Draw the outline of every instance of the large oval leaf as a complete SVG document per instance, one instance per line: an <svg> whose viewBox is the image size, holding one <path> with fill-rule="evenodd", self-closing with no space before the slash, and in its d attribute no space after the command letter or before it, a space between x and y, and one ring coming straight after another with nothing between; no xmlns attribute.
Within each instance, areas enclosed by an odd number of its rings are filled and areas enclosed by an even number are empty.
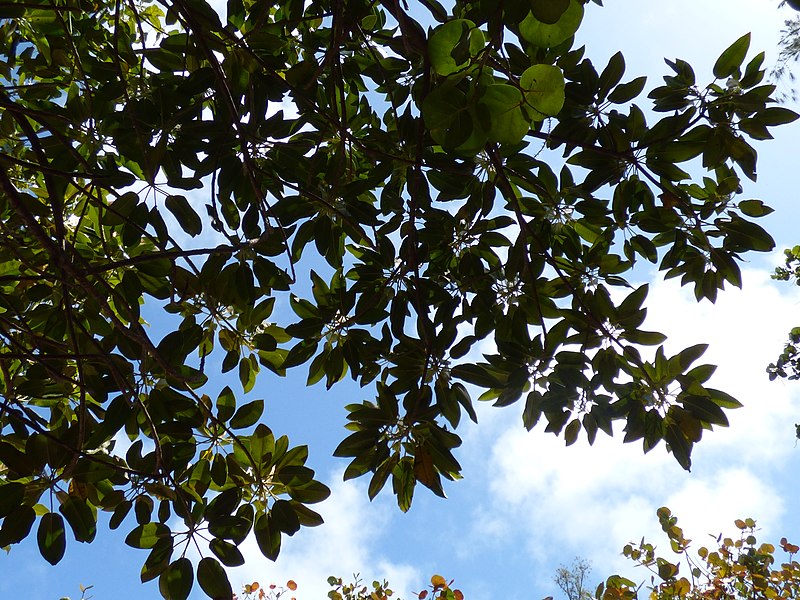
<svg viewBox="0 0 800 600"><path fill-rule="evenodd" d="M488 139L502 144L515 144L520 142L530 129L530 123L523 113L522 109L523 99L522 92L517 88L507 84L494 84L487 87L478 104L478 110L487 113L489 123L488 132Z"/></svg>
<svg viewBox="0 0 800 600"><path fill-rule="evenodd" d="M431 136L437 143L446 148L454 148L464 143L472 133L473 126L466 95L460 90L447 85L438 87L428 94L422 104L422 113L425 122L430 131Z"/></svg>
<svg viewBox="0 0 800 600"><path fill-rule="evenodd" d="M225 566L234 567L244 564L245 560L243 556L236 545L218 538L213 538L209 544L211 550Z"/></svg>
<svg viewBox="0 0 800 600"><path fill-rule="evenodd" d="M0 518L4 517L21 505L25 494L25 485L18 482L11 482L0 486Z"/></svg>
<svg viewBox="0 0 800 600"><path fill-rule="evenodd" d="M538 19L533 14L529 14L519 25L520 35L527 41L537 46L545 48L557 46L575 34L579 27L583 17L583 4L577 0L570 0L569 6L555 23L547 23Z"/></svg>
<svg viewBox="0 0 800 600"><path fill-rule="evenodd" d="M281 538L280 531L271 525L269 515L262 512L256 520L254 531L257 543L262 554L271 560L276 560L280 552Z"/></svg>
<svg viewBox="0 0 800 600"><path fill-rule="evenodd" d="M92 542L96 534L96 512L83 500L74 496L70 496L59 508L60 512L64 515L72 530L76 541L83 542Z"/></svg>
<svg viewBox="0 0 800 600"><path fill-rule="evenodd" d="M202 559L198 565L197 574L197 579L203 591L210 597L215 600L229 600L232 596L232 588L225 571L217 560L211 557L207 557Z"/></svg>
<svg viewBox="0 0 800 600"><path fill-rule="evenodd" d="M526 104L532 109L532 120L537 121L549 116L556 116L563 106L565 99L565 82L563 74L559 68L552 65L538 64L530 67L523 73L520 79L520 86L524 92Z"/></svg>
<svg viewBox="0 0 800 600"><path fill-rule="evenodd" d="M179 195L169 195L165 201L165 206L172 214L186 233L193 237L199 235L202 231L202 222L200 218L185 196Z"/></svg>
<svg viewBox="0 0 800 600"><path fill-rule="evenodd" d="M159 578L159 590L162 596L167 600L186 600L189 596L194 580L194 574L191 562L188 558L182 557L171 563L163 572Z"/></svg>
<svg viewBox="0 0 800 600"><path fill-rule="evenodd" d="M43 558L52 565L56 565L64 556L66 545L66 539L63 518L59 514L51 512L43 515L40 521L37 533L37 540L39 549Z"/></svg>
<svg viewBox="0 0 800 600"><path fill-rule="evenodd" d="M143 525L138 526L131 531L125 539L125 543L131 547L143 549L153 548L160 539L171 536L171 531L166 525L158 523L148 523Z"/></svg>
<svg viewBox="0 0 800 600"><path fill-rule="evenodd" d="M29 534L36 517L34 509L26 505L20 505L6 516L0 529L0 548L17 543L23 539Z"/></svg>
<svg viewBox="0 0 800 600"><path fill-rule="evenodd" d="M748 33L741 37L724 51L717 60L713 68L713 73L716 78L722 79L735 74L739 72L740 67L746 56L750 43L751 35Z"/></svg>
<svg viewBox="0 0 800 600"><path fill-rule="evenodd" d="M456 19L443 24L434 31L428 42L428 49L431 65L438 74L447 76L467 68L471 62L485 46L485 39L483 33L476 26L474 22L467 19Z"/></svg>
<svg viewBox="0 0 800 600"><path fill-rule="evenodd" d="M530 5L531 14L540 21L547 24L553 24L557 23L567 9L569 8L570 0L531 0Z"/></svg>

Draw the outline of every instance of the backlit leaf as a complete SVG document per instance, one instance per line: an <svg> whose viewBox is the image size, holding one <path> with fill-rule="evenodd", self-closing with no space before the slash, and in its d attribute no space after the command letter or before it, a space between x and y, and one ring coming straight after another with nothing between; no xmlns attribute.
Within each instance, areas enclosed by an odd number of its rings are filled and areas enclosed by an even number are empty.
<svg viewBox="0 0 800 600"><path fill-rule="evenodd" d="M66 539L63 520L60 514L49 512L41 517L37 533L37 538L39 549L41 554L51 565L55 565L63 558L66 547Z"/></svg>

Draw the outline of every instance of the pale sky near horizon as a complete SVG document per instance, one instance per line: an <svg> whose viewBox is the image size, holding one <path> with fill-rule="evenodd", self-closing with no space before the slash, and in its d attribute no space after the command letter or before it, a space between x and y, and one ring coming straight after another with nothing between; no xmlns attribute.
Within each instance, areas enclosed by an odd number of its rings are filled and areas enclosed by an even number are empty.
<svg viewBox="0 0 800 600"><path fill-rule="evenodd" d="M372 504L367 500L366 481L340 482L346 462L329 456L345 433L343 405L366 395L353 386L343 385L326 394L322 387L304 389L305 373L299 369L290 381L278 380L265 373L250 398L264 397L268 405L265 417L276 432L288 433L292 443L309 443L313 466L334 492L319 508L327 523L286 540L277 564L264 559L250 539L245 544L246 566L229 571L234 588L251 581L282 583L290 578L298 581L297 600L325 599L327 576L360 573L366 581L387 578L404 600L412 600L434 572L454 579L468 600L487 600L501 595L508 600L534 600L559 593L552 580L555 568L578 554L593 562L592 583L620 571L641 582L648 573L630 568L619 552L625 543L645 537L665 548L654 511L669 505L690 537L705 545L709 533L732 532L734 518L753 517L760 523L759 538L800 540L800 491L796 482L800 466L800 448L795 448L794 423L800 421L800 383L768 381L764 368L780 352L788 330L799 322L800 287L770 281L769 272L781 262L780 249L800 242L800 208L796 200L798 123L775 129L776 140L759 145L759 182L745 182L746 192L777 210L762 222L777 240L779 250L768 255L751 255L743 266L744 290L726 290L715 303L695 303L691 290L656 279L651 282L647 328L668 333L673 352L700 341L711 345L703 361L719 365L712 384L737 396L746 406L729 414L732 427L708 432L694 450L692 473L685 473L661 445L645 456L639 444L622 445L620 437L602 437L590 448L582 438L573 448L539 428L528 434L521 426L518 406L502 410L480 405L478 427L468 423L460 432L465 443L456 455L464 468L465 480L447 485L448 500L440 500L420 487L410 513L400 514L388 489ZM781 24L792 12L776 10L777 0L675 0L659 3L637 0L606 0L603 9L590 4L578 38L599 71L617 50L622 50L628 66L625 81L646 73L650 89L669 71L662 58L683 58L694 66L699 82L711 81L711 66L720 52L744 33L752 31L751 54L766 49L768 65L774 63ZM0 598L16 595L33 600L55 600L62 596L79 597L78 584L93 585L96 600L160 599L156 582L141 586L137 575L147 553L126 548L121 537L101 528L90 547L69 540L65 562L52 569L37 554L35 537L0 558ZM204 597L196 588L191 598Z"/></svg>

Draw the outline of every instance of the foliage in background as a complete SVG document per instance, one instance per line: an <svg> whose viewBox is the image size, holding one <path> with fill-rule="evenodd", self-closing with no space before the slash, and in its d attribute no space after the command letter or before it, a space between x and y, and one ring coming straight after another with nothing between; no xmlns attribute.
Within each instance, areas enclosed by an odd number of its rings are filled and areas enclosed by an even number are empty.
<svg viewBox="0 0 800 600"><path fill-rule="evenodd" d="M718 536L710 549L704 546L697 549L695 557L691 552L691 540L686 539L675 518L666 507L658 510L660 524L669 541L670 548L681 561L675 562L658 555L655 546L644 541L626 545L623 554L653 573L648 586L638 586L625 578L614 576L598 587L596 597L600 600L637 599L643 587L651 600L762 600L791 599L800 597L800 563L796 559L799 547L782 538L779 545L785 557L776 556L776 547L769 543L759 543L755 535L757 530L755 520L749 519L734 521L739 533L736 537Z"/></svg>
<svg viewBox="0 0 800 600"><path fill-rule="evenodd" d="M424 600L429 597L432 600L464 600L464 595L460 589L452 587L454 580L447 581L443 576L437 574L431 577L429 590L423 590L417 593L418 600Z"/></svg>
<svg viewBox="0 0 800 600"><path fill-rule="evenodd" d="M346 584L341 578L333 577L328 577L328 584L333 587L327 596L332 600L387 600L395 595L387 581L373 581L371 586L364 585L356 574L354 581ZM463 600L464 596L461 590L452 587L454 580L447 581L443 576L436 574L431 577L429 587L415 594L419 600Z"/></svg>
<svg viewBox="0 0 800 600"><path fill-rule="evenodd" d="M357 574L352 582L346 582L339 578L332 576L328 578L327 582L332 588L327 595L330 600L387 600L395 594L385 580L382 582L376 580L372 582L371 586L364 585Z"/></svg>
<svg viewBox="0 0 800 600"><path fill-rule="evenodd" d="M592 590L594 589L588 581L588 576L592 569L590 562L585 559L577 556L569 566L562 565L558 567L553 580L564 595L567 600L589 600L593 597Z"/></svg>
<svg viewBox="0 0 800 600"><path fill-rule="evenodd" d="M792 70L793 63L797 61L800 56L800 16L785 21L785 26L781 33L779 61L772 74L778 79L788 78L792 87L789 95L793 101L797 101L797 95L794 85L796 78ZM781 377L792 380L800 378L800 327L795 327L789 333L789 338L776 362L769 365L767 371L771 380ZM796 246L791 249L785 250L785 266L776 268L773 274L773 279L784 281L791 281L800 286L800 246ZM794 1L781 2L781 7L785 4L796 10L800 11L800 2ZM796 436L800 440L800 424L796 424Z"/></svg>
<svg viewBox="0 0 800 600"><path fill-rule="evenodd" d="M795 327L790 332L788 341L785 346L784 350L775 363L770 364L767 369L771 380L781 377L793 380L800 378L800 327ZM785 257L785 266L777 267L772 275L773 279L784 281L790 281L800 286L800 245L784 251Z"/></svg>
<svg viewBox="0 0 800 600"><path fill-rule="evenodd" d="M297 590L298 586L294 580L288 580L284 586L279 586L275 584L269 584L266 589L257 582L244 585L241 598L243 600L278 600L286 595L290 596L289 600L296 600L291 594ZM239 600L239 596L234 594L231 600Z"/></svg>
<svg viewBox="0 0 800 600"><path fill-rule="evenodd" d="M779 43L780 50L777 63L773 70L772 74L778 79L787 78L792 86L789 94L792 100L797 100L797 96L794 84L796 77L792 71L792 64L797 61L800 51L800 17L793 17L793 18L785 20ZM800 10L800 2L794 0L790 2L781 2L780 6L787 5L796 10Z"/></svg>
<svg viewBox="0 0 800 600"><path fill-rule="evenodd" d="M706 385L715 367L697 363L706 347L698 344L667 357L662 333L645 330L647 285L634 288L624 279L638 263L650 264L712 302L726 284L741 286L739 262L746 252L772 250L774 240L754 221L772 210L744 194L744 179L756 179L756 153L748 141L771 138L769 128L796 120L794 112L773 105L774 86L763 83L763 53L748 57L749 36L740 37L717 58L711 83L699 84L688 62L668 59L669 74L644 97L645 77L626 77L622 53L597 66L573 40L588 7L581 0L456 1L449 10L434 0L406 4L390 0L229 0L223 19L203 0L67 0L57 3L34 0L0 5L0 518L0 548L35 535L44 560L56 564L65 555L67 535L84 544L96 539L99 511L110 513L110 528L125 527L127 545L149 551L140 578L157 581L164 598L186 599L196 580L206 596L229 598L233 592L224 568L243 564L239 544L252 533L265 557L277 558L283 537L323 522L312 506L330 493L306 465L308 450L273 432L263 420L263 399L244 399L263 370L272 378L302 366L310 383L330 387L347 376L368 389L347 405L349 433L334 453L351 460L344 477L370 476L370 498L389 482L402 511L410 507L417 482L443 497L443 481L460 478L457 427L463 415L477 419L468 383L495 406L516 405L528 430L540 422L571 445L583 431L590 442L620 421L626 442L641 441L646 452L662 442L685 469L704 431L728 424L725 410L740 406L729 394ZM227 371L238 376L238 390L209 381ZM682 164L705 173L694 182ZM142 314L157 314L156 327L149 327Z"/></svg>
<svg viewBox="0 0 800 600"><path fill-rule="evenodd" d="M95 596L87 595L93 587L92 585L86 586L80 585L79 588L81 593L80 600L90 600ZM59 600L70 600L70 597L63 597Z"/></svg>
<svg viewBox="0 0 800 600"><path fill-rule="evenodd" d="M355 575L353 581L345 582L341 577L330 576L326 582L332 587L326 596L331 600L388 600L393 597L394 593L387 582L373 581L371 585L364 585L359 576ZM440 575L433 575L429 588L415 594L419 600L463 600L465 595L458 589L452 588L453 580L448 581ZM244 586L242 600L278 600L285 595L295 591L298 586L293 580L289 580L284 588L271 583L266 590L256 582Z"/></svg>

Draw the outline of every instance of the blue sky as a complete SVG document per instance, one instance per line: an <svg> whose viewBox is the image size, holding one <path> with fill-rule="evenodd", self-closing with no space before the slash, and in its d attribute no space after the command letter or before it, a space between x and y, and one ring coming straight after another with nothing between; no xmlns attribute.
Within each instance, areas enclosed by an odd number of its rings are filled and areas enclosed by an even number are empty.
<svg viewBox="0 0 800 600"><path fill-rule="evenodd" d="M661 446L643 456L639 444L623 445L619 438L600 438L591 449L582 441L566 449L562 440L538 430L528 433L522 428L518 408L497 409L480 405L478 427L466 422L460 432L465 441L458 455L466 479L446 487L449 498L443 501L420 488L409 514L400 514L390 493L368 502L365 481L341 483L344 460L330 458L333 449L344 434L344 405L369 394L346 382L325 393L324 387L305 388L302 368L283 380L264 373L249 398L266 400L265 419L277 433L287 433L293 444L309 444L312 465L334 492L319 508L327 524L287 539L277 564L263 558L252 540L245 543L246 565L229 573L235 587L256 580L264 583L297 580L297 600L325 598L327 576L360 573L367 580L388 578L398 594L409 600L435 572L454 579L469 600L540 598L558 594L552 579L556 567L579 554L593 562L592 583L615 572L626 572L638 581L648 577L644 571L632 571L619 552L625 543L646 536L660 543L655 510L669 505L698 545L706 543L707 535L732 530L734 518L751 516L758 521L763 539L800 538L800 495L796 481L800 465L800 449L795 448L793 423L800 422L800 384L768 381L764 368L780 352L787 330L797 324L800 288L769 281L769 271L782 260L779 253L752 256L744 267L744 289L724 292L715 305L695 303L691 290L655 280L651 281L648 328L668 333L673 350L704 341L712 344L705 359L720 366L712 382L746 403L731 416L731 428L710 433L695 449L692 474L683 472ZM684 58L694 66L700 82L710 79L714 60L732 41L751 30L753 51L767 50L767 64L774 62L781 23L792 12L775 10L776 0L674 0L664 3L629 0L606 0L606 8L590 5L578 39L599 69L615 51L623 50L627 64L626 80L645 73L653 87L667 71L662 58ZM160 599L156 583L141 586L138 573L146 554L123 546L123 535L102 529L93 545L68 544L67 557L55 568L40 558L33 538L0 558L0 597L15 596L38 600L80 596L78 584L92 585L95 599ZM776 129L776 140L759 145L759 182L745 185L747 196L763 200L777 211L762 221L782 248L800 243L796 161L800 124Z"/></svg>

